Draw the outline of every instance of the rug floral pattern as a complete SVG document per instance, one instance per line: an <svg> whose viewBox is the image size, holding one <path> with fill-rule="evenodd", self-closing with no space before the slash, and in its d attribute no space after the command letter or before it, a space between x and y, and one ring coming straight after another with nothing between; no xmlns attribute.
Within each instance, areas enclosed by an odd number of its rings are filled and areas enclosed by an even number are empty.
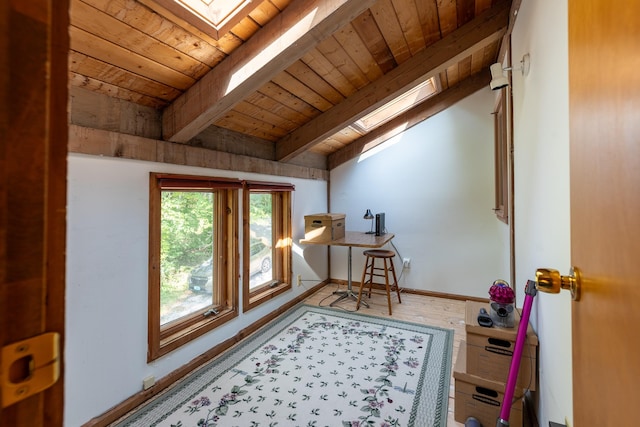
<svg viewBox="0 0 640 427"><path fill-rule="evenodd" d="M206 382L196 390L189 386L190 393L171 393L157 405L149 405L140 417L132 416L119 425L141 425L175 427L217 427L238 426L261 427L304 426L310 427L333 426L353 427L372 426L445 426L451 359L451 331L308 306L304 306L270 334L258 334L250 351L233 352L224 357L224 367L199 373L188 382ZM176 394L184 397L179 402L167 405L167 399L175 401Z"/></svg>

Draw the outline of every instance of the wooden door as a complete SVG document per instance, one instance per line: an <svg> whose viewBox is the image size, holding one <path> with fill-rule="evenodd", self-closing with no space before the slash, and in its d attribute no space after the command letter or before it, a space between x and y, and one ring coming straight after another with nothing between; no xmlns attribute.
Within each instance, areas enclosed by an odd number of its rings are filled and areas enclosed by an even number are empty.
<svg viewBox="0 0 640 427"><path fill-rule="evenodd" d="M569 0L569 78L570 120L571 239L572 264L582 269L584 281L582 299L572 304L574 423L576 427L599 426L630 426L638 424L638 387L640 383L640 79L640 1L583 0Z"/></svg>
<svg viewBox="0 0 640 427"><path fill-rule="evenodd" d="M48 332L59 332L61 349L64 344L64 332L66 166L68 122L67 111L68 0L63 0L0 1L0 107L0 347ZM0 426L61 426L63 422L63 369L60 378L53 387L4 408L0 404ZM18 370L13 382L19 382L28 371Z"/></svg>

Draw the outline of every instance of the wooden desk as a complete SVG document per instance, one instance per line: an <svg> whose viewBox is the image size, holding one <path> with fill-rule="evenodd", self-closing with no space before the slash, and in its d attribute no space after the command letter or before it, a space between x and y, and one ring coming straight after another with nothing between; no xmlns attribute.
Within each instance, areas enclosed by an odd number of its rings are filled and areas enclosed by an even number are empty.
<svg viewBox="0 0 640 427"><path fill-rule="evenodd" d="M329 305L332 306L343 299L350 298L357 301L357 295L355 295L352 289L352 247L371 248L380 248L390 241L395 235L391 233L387 233L383 235L377 236L371 233L346 231L344 237L330 241L320 242L302 239L299 243L304 244L309 244L335 246L344 246L348 247L348 285L346 291L337 291L333 293L341 296ZM368 304L364 301L360 302L368 307Z"/></svg>

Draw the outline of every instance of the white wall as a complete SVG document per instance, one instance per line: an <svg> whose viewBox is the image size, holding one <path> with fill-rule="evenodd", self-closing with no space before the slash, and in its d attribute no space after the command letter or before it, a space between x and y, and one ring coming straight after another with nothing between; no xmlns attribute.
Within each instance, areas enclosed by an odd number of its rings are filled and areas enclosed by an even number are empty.
<svg viewBox="0 0 640 427"><path fill-rule="evenodd" d="M258 179L293 183L296 188L293 198L293 237L296 242L304 236L304 215L313 212L324 212L327 208L327 182L295 179L91 156L70 155L68 177L66 358L65 363L65 425L77 427L141 390L143 378L152 375L159 379L190 361L223 340L233 336L242 329L328 276L327 249L320 246L294 247L293 262L293 278L298 274L312 281L285 293L187 345L150 364L146 363L147 345L147 312L148 214L149 171Z"/></svg>
<svg viewBox="0 0 640 427"><path fill-rule="evenodd" d="M495 279L509 280L508 227L497 219L492 209L494 205L494 180L493 93L486 88L387 142L384 148L371 155L351 160L330 172L330 208L332 212L346 213L346 229L357 231L368 231L370 223L362 218L368 207L373 213L385 212L387 230L395 234L393 242L400 255L411 259L411 267L403 272L400 286L420 290L481 297L488 297L487 291ZM332 277L346 279L346 248L332 247ZM355 281L360 281L364 261L361 250L353 249L353 271ZM399 272L403 265L398 259L396 266Z"/></svg>
<svg viewBox="0 0 640 427"><path fill-rule="evenodd" d="M526 53L531 53L531 73L524 78L518 70L513 72L514 124L515 217L516 235L516 278L521 290L528 279L534 279L536 269L542 267L554 268L567 275L570 267L569 141L568 78L568 21L567 2L554 0L523 1L512 36L512 50L515 63ZM539 336L539 369L540 375L538 419L541 426L547 426L549 421L564 423L565 419L572 420L571 305L569 293L565 291L559 295L537 294L532 322Z"/></svg>

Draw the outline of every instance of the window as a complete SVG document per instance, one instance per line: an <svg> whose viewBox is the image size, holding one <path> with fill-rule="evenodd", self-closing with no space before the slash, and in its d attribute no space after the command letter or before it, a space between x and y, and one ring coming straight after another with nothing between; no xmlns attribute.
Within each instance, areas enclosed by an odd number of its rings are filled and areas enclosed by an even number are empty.
<svg viewBox="0 0 640 427"><path fill-rule="evenodd" d="M178 17L192 24L218 41L225 35L238 23L249 15L248 14L258 6L250 0L157 0L157 3L173 13Z"/></svg>
<svg viewBox="0 0 640 427"><path fill-rule="evenodd" d="M148 361L153 360L237 316L238 265L237 260L238 210L238 193L241 186L241 181L214 178L151 173L150 179L149 278L148 338L149 342Z"/></svg>
<svg viewBox="0 0 640 427"><path fill-rule="evenodd" d="M435 82L435 78L432 77L382 106L353 123L352 127L361 132L366 133L391 120L435 94L437 90Z"/></svg>
<svg viewBox="0 0 640 427"><path fill-rule="evenodd" d="M494 130L495 180L495 205L494 210L498 219L508 224L508 190L509 186L508 171L508 160L509 152L506 103L506 89L502 89L498 96L496 108L494 114Z"/></svg>
<svg viewBox="0 0 640 427"><path fill-rule="evenodd" d="M245 181L243 204L243 234L244 238L243 253L243 310L246 311L291 288L291 193L294 189L292 185L255 182Z"/></svg>

